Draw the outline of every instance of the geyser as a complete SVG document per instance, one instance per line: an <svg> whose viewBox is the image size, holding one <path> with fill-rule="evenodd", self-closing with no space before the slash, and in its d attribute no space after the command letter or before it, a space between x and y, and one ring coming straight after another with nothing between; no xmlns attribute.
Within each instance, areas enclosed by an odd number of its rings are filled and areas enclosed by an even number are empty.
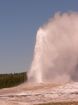
<svg viewBox="0 0 78 105"><path fill-rule="evenodd" d="M37 82L46 82L44 81L56 83L62 82L77 81L78 79L78 13L70 12L71 13L66 13L60 14L62 13L56 13L53 18L52 18L45 24L41 27L39 29L37 33L36 42L34 53L34 57L32 63L31 68L28 73L28 81Z"/></svg>

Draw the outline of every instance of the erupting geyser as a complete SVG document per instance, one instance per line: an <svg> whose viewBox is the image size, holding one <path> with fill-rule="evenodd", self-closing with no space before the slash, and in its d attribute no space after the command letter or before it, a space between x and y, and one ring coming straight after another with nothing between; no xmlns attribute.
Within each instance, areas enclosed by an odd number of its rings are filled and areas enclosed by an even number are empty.
<svg viewBox="0 0 78 105"><path fill-rule="evenodd" d="M62 13L64 14L56 13L54 17L54 18L51 19L45 24L41 27L39 29L37 33L35 49L34 53L34 57L33 59L31 68L28 74L29 81L38 82L43 82L48 81L46 82L51 82L55 83L62 82L77 81L78 79L78 13L74 13L72 12L70 13Z"/></svg>

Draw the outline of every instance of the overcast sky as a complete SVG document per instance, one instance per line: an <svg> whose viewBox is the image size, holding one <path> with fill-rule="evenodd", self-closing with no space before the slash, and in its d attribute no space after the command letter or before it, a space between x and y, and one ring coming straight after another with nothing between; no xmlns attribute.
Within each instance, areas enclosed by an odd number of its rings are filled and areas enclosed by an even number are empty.
<svg viewBox="0 0 78 105"><path fill-rule="evenodd" d="M4 73L19 72L27 71L29 68L31 64L33 55L33 49L34 49L36 33L39 27L45 23L48 19L54 15L54 13L58 12L59 11L61 12L74 11L78 12L78 0L0 0L0 73Z"/></svg>

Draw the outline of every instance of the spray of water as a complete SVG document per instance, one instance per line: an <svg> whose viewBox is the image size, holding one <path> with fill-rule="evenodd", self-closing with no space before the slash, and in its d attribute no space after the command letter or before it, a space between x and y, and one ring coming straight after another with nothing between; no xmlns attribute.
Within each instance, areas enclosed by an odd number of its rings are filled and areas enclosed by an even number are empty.
<svg viewBox="0 0 78 105"><path fill-rule="evenodd" d="M72 12L70 13L66 13L60 14L62 13L56 13L53 18L52 18L45 24L41 27L39 29L37 33L36 42L34 53L34 57L33 59L31 68L28 73L28 79L29 81L38 82L46 82L44 81L50 82L54 82L52 83L59 82L67 82L73 80L78 80L78 13L74 13Z"/></svg>

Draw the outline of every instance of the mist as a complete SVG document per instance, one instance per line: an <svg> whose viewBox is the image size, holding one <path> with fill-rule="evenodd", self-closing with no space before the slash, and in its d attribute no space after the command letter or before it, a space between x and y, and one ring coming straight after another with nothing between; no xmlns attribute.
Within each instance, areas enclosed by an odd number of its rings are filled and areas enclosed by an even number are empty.
<svg viewBox="0 0 78 105"><path fill-rule="evenodd" d="M38 29L36 37L36 42L34 50L34 54L32 64L30 69L28 73L28 81L31 82L35 82L39 83L44 82L61 83L63 83L73 81L78 81L78 13L72 12L68 12L70 13L55 13L54 17L50 18L45 24Z"/></svg>

